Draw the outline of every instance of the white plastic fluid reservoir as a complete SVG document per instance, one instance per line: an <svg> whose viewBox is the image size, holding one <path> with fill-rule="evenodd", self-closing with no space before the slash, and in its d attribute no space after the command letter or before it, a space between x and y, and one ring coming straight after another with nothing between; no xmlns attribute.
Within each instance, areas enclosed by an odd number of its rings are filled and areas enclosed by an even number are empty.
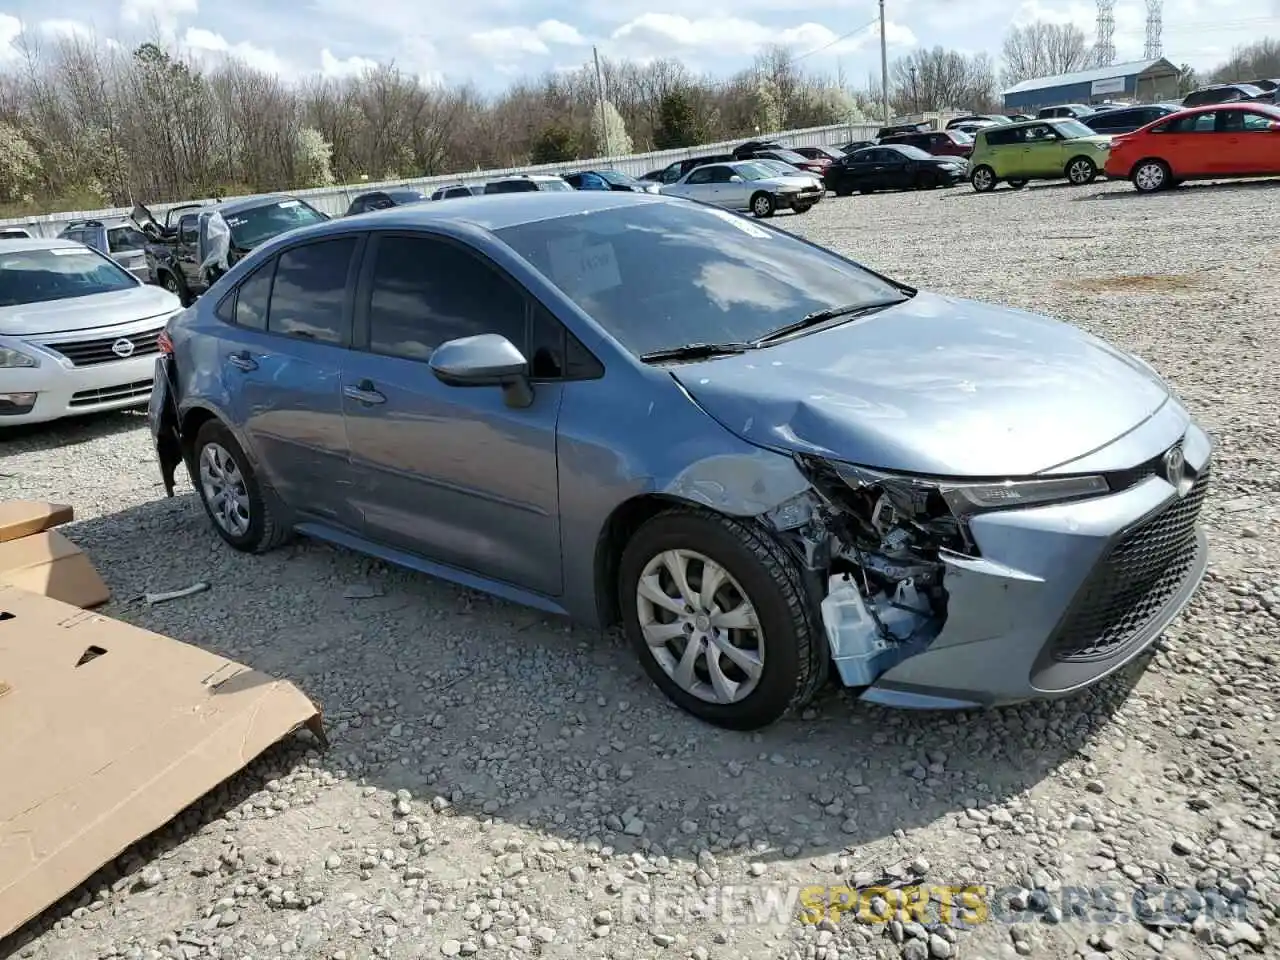
<svg viewBox="0 0 1280 960"><path fill-rule="evenodd" d="M843 681L851 685L868 685L878 673L875 661L887 648L856 584L848 575L830 577L828 594L821 603L821 614L828 639Z"/></svg>

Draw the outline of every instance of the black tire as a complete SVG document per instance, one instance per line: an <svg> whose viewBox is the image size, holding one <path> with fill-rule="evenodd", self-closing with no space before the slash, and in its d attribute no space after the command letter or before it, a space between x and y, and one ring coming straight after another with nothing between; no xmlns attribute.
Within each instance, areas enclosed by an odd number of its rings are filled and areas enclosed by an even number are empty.
<svg viewBox="0 0 1280 960"><path fill-rule="evenodd" d="M162 272L159 285L169 292L178 297L183 307L190 306L191 298L184 283L173 273L167 270Z"/></svg>
<svg viewBox="0 0 1280 960"><path fill-rule="evenodd" d="M764 191L759 191L751 197L750 204L751 211L754 216L758 218L765 218L772 217L776 211L776 203L772 195Z"/></svg>
<svg viewBox="0 0 1280 960"><path fill-rule="evenodd" d="M1091 183L1098 177L1098 168L1091 158L1081 155L1070 159L1064 169L1064 175L1072 185L1083 186Z"/></svg>
<svg viewBox="0 0 1280 960"><path fill-rule="evenodd" d="M291 528L281 522L274 512L271 500L266 494L244 452L229 429L218 420L209 420L198 430L193 447L193 478L197 492L215 530L234 549L248 553L265 553L281 545L289 539ZM243 490L248 506L248 520L246 530L238 533L229 529L216 515L204 477L204 459L212 444L230 456L242 481Z"/></svg>
<svg viewBox="0 0 1280 960"><path fill-rule="evenodd" d="M794 213L799 214L806 213L812 208L813 204L806 203L804 204L797 204L793 206Z"/></svg>
<svg viewBox="0 0 1280 960"><path fill-rule="evenodd" d="M1131 180L1136 190L1142 193L1155 193L1169 188L1174 182L1169 165L1162 160L1151 158L1137 162L1131 173Z"/></svg>
<svg viewBox="0 0 1280 960"><path fill-rule="evenodd" d="M1007 182L1011 189L1016 190L1020 190L1027 186L1028 181L1024 180L1011 180Z"/></svg>
<svg viewBox="0 0 1280 960"><path fill-rule="evenodd" d="M975 192L983 193L993 191L998 182L994 169L984 164L977 167L970 173L970 181Z"/></svg>
<svg viewBox="0 0 1280 960"><path fill-rule="evenodd" d="M916 188L923 190L932 190L937 188L941 184L936 174L929 173L925 173L920 175L916 183Z"/></svg>
<svg viewBox="0 0 1280 960"><path fill-rule="evenodd" d="M625 631L648 676L672 701L686 711L713 725L734 730L752 730L764 727L807 703L827 679L829 662L824 633L819 624L815 604L805 588L803 576L794 558L766 531L752 523L695 508L680 508L662 513L645 523L628 542L620 562L618 588ZM685 690L664 670L647 645L639 620L638 583L647 563L667 550L693 550L719 565L737 582L755 610L764 640L763 668L755 689L735 703L712 703Z"/></svg>
<svg viewBox="0 0 1280 960"><path fill-rule="evenodd" d="M873 193L873 190L869 188L859 188L858 192L861 195L869 195Z"/></svg>
<svg viewBox="0 0 1280 960"><path fill-rule="evenodd" d="M852 195L852 189L846 186L835 187L834 192L837 197L848 197Z"/></svg>

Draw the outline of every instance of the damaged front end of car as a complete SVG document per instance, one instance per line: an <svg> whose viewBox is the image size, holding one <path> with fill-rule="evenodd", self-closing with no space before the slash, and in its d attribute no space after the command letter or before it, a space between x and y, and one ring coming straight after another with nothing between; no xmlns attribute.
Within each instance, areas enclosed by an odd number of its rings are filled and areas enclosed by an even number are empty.
<svg viewBox="0 0 1280 960"><path fill-rule="evenodd" d="M1043 480L963 482L894 474L797 454L795 463L811 483L810 489L769 511L762 517L802 561L816 595L834 666L844 686L866 689L900 663L927 650L941 636L953 612L953 581L963 581L970 570L994 566L982 558L967 523L973 515L1012 507L1064 502L1105 493L1108 485L1102 477L1061 477ZM920 706L972 706L970 702L945 703L931 696L918 702ZM896 697L895 705L910 706L910 698ZM1012 580L1020 579L1018 572L1000 568ZM966 602L973 600L968 582L963 587Z"/></svg>

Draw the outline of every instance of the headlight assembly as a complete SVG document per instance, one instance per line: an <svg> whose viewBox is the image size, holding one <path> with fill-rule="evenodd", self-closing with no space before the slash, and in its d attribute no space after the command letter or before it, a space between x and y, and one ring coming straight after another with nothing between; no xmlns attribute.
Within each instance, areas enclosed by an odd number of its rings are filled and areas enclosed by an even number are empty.
<svg viewBox="0 0 1280 960"><path fill-rule="evenodd" d="M0 368L31 368L39 366L39 360L15 348L0 344Z"/></svg>

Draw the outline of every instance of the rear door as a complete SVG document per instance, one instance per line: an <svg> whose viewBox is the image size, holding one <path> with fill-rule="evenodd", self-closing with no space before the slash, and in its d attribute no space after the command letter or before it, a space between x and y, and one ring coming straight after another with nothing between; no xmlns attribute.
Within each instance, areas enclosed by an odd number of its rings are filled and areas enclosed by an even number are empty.
<svg viewBox="0 0 1280 960"><path fill-rule="evenodd" d="M535 383L530 407L507 407L501 388L445 386L427 365L434 350L448 340L485 333L500 334L536 360L528 333L534 302L511 277L467 246L432 234L384 234L374 237L360 283L357 349L346 355L342 376L345 414L356 486L353 494L371 539L430 559L551 596L560 593L561 577L556 431L562 393L560 382Z"/></svg>
<svg viewBox="0 0 1280 960"><path fill-rule="evenodd" d="M359 514L351 499L351 478L341 390L342 359L350 342L357 258L364 236L347 235L292 246L252 272L216 309L218 317L231 324L229 336L219 341L223 383L227 384L234 419L242 428L271 487L295 510L347 529L359 529Z"/></svg>
<svg viewBox="0 0 1280 960"><path fill-rule="evenodd" d="M1218 161L1213 157L1216 141L1219 149L1223 144L1214 137L1217 111L1207 111L1178 117L1159 129L1160 156L1169 164L1175 176L1182 177L1205 176L1213 172Z"/></svg>

